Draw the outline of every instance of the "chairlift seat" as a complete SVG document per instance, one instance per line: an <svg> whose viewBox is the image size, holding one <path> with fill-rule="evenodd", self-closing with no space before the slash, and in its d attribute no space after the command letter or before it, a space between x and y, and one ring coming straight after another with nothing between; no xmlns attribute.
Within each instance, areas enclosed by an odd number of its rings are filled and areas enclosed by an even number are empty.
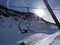
<svg viewBox="0 0 60 45"><path fill-rule="evenodd" d="M20 32L23 33L29 33L30 31L26 29L20 29Z"/></svg>

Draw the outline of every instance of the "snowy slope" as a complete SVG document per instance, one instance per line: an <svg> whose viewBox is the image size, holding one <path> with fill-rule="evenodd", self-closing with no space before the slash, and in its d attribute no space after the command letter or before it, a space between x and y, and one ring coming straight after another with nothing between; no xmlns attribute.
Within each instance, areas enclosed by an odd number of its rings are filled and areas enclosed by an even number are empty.
<svg viewBox="0 0 60 45"><path fill-rule="evenodd" d="M33 34L33 35L31 35L26 38L23 39L23 40L17 42L18 45L19 43L24 42L25 44L27 44L27 45L60 45L60 31L53 34L52 35L44 34L42 33ZM59 37L58 36L59 36ZM57 38L58 37L58 38ZM59 40L58 39L59 39Z"/></svg>
<svg viewBox="0 0 60 45"><path fill-rule="evenodd" d="M42 33L35 33L37 34L33 34L27 37L22 40L17 42L17 44L21 43L23 40L25 43L26 44L31 45L39 41L40 40L41 40L49 35Z"/></svg>
<svg viewBox="0 0 60 45"><path fill-rule="evenodd" d="M42 20L40 21L31 21L30 30L31 28L32 33L24 34L20 33L20 29L19 31L18 27L20 19L21 18L17 17L18 19L18 21L14 20L14 17L9 17L5 18L7 17L0 16L0 41L0 45L16 45L22 41L25 41L28 45L30 43L31 44L36 42L34 41L39 41L39 40L44 38L51 34L52 34L58 31L58 27L57 29L56 26L51 24L47 24L43 21ZM21 24L21 27L26 28L27 25L25 24L26 20L25 22ZM60 40L60 39L58 40L59 39L57 38L54 43L51 44L53 44L56 43L56 44L57 45L57 43L58 43L59 45L60 43L59 44ZM1 17L3 18L2 20ZM59 41L57 42L57 41L57 40ZM53 27L52 28L52 26L53 26ZM35 38L34 39L34 37L35 37Z"/></svg>
<svg viewBox="0 0 60 45"><path fill-rule="evenodd" d="M59 34L60 36L60 32L57 32L53 34L48 36L48 37L45 38L41 40L34 44L32 45L50 45Z"/></svg>

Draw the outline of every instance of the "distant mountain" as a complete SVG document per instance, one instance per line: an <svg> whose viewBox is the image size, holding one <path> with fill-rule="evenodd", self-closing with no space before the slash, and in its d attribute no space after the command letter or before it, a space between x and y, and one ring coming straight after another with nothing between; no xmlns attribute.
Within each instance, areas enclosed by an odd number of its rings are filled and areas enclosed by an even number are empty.
<svg viewBox="0 0 60 45"><path fill-rule="evenodd" d="M8 8L1 5L0 6L0 15L2 15L6 17L13 16L14 17L15 16L22 17L24 19L31 18L35 17L36 18L34 13L28 12L21 12L16 10L8 9ZM53 23L51 23L37 16L38 19L36 20L42 19L44 22L52 24L56 25Z"/></svg>
<svg viewBox="0 0 60 45"><path fill-rule="evenodd" d="M0 14L3 14L5 17L12 16L17 16L21 17L19 16L24 15L28 16L28 13L30 17L33 13L29 12L21 12L16 10L10 9L8 9L8 8L1 5L0 6ZM5 15L6 15L7 16L5 16Z"/></svg>
<svg viewBox="0 0 60 45"><path fill-rule="evenodd" d="M43 35L45 35L45 32L46 34L52 34L58 31L59 29L57 28L57 26L54 24L47 21L46 21L43 19L38 17L38 16L34 16L34 14L29 12L30 14L29 15L31 14L31 15L33 15L33 16L27 16L26 18L25 17L26 15L25 14L28 14L28 12L24 12L24 13L22 12L17 13L17 14L13 10L10 12L9 10L11 9L8 9L1 6L0 6L0 11L1 13L0 13L0 45L18 45L15 43L25 38L28 36L32 35L32 34L41 33L41 34L44 33ZM20 32L20 29L19 29L19 24L21 23L21 25L20 24L21 28L27 29L28 30L28 20L30 20L30 25L29 28L31 32L29 33L24 34ZM7 17L3 15L6 15L6 14L8 15L9 14L9 16ZM16 16L11 16L16 14ZM7 14L7 12L9 12L9 13ZM40 35L40 34L38 34L38 36ZM36 37L36 38L39 38L39 37ZM21 23L22 20L22 23ZM4 11L4 10L6 10ZM6 11L6 13L5 12ZM20 16L20 15L22 15ZM7 10L8 10L8 11ZM12 12L12 13L11 12ZM13 12L14 12L14 13ZM10 14L9 13L10 13ZM19 14L19 15L18 15ZM18 15L18 16L17 16ZM36 35L35 35L36 36ZM35 38L34 39L35 39ZM33 40L34 41L34 40ZM29 43L30 43L30 42Z"/></svg>

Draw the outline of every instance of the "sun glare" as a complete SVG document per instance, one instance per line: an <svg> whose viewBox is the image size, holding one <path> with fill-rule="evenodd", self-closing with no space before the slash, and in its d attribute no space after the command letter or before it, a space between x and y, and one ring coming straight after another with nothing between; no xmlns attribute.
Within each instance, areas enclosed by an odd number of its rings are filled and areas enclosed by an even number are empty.
<svg viewBox="0 0 60 45"><path fill-rule="evenodd" d="M46 14L44 9L37 9L35 12L36 15L40 17L44 17Z"/></svg>

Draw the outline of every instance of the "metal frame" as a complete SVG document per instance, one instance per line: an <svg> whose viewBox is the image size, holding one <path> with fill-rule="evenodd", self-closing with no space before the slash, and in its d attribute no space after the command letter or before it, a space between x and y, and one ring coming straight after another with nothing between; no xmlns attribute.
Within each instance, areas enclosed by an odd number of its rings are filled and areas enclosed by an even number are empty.
<svg viewBox="0 0 60 45"><path fill-rule="evenodd" d="M60 24L57 18L51 8L47 0L43 0L46 6L52 17L56 24L59 29L60 29Z"/></svg>

